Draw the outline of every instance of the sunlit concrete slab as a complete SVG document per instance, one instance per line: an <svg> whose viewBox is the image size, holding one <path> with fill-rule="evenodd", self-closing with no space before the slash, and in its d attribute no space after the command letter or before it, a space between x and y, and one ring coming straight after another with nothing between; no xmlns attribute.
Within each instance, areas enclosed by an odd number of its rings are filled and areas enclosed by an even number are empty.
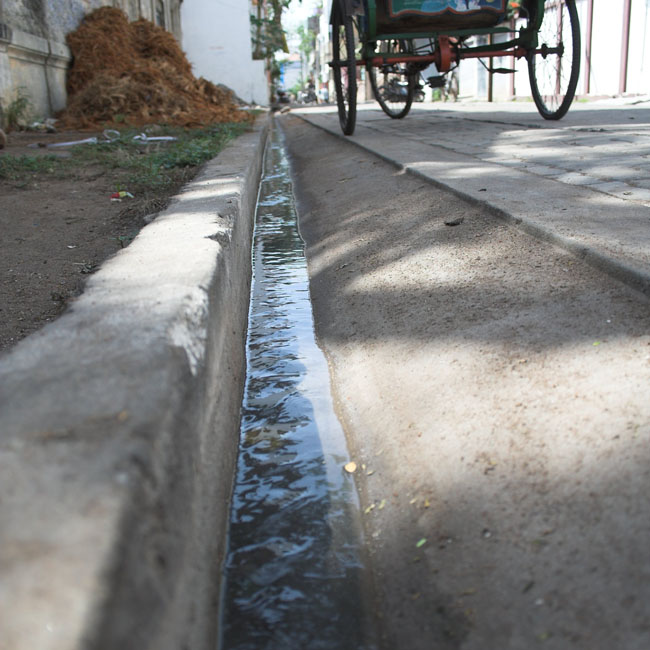
<svg viewBox="0 0 650 650"><path fill-rule="evenodd" d="M531 103L456 103L414 104L409 115L401 120L391 120L373 103L359 105L355 133L346 140L378 155L402 169L444 186L461 196L486 206L525 229L573 251L646 293L650 293L650 194L642 171L630 163L650 162L650 98L639 98L575 104L562 121L544 121ZM333 134L342 136L335 107L321 106L292 111L307 121Z"/></svg>

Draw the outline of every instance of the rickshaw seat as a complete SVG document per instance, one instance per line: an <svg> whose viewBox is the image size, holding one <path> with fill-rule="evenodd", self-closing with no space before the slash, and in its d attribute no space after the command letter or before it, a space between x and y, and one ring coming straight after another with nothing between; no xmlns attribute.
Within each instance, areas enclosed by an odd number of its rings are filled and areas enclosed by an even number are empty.
<svg viewBox="0 0 650 650"><path fill-rule="evenodd" d="M507 14L507 0L417 0L375 0L376 12L376 35L385 35L401 33L436 32L460 29L476 29L493 27L504 20Z"/></svg>

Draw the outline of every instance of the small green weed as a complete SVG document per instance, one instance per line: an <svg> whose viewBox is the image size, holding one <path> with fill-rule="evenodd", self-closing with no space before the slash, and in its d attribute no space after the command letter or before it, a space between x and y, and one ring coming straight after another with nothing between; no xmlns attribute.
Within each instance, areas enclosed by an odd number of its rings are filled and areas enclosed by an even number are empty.
<svg viewBox="0 0 650 650"><path fill-rule="evenodd" d="M3 155L0 159L0 179L5 179L13 181L17 181L24 180L26 176L37 174L53 174L58 171L61 171L63 166L69 163L69 160L65 160L53 155L33 156L25 156L27 155L15 156Z"/></svg>
<svg viewBox="0 0 650 650"><path fill-rule="evenodd" d="M31 103L23 87L19 87L16 91L14 99L10 101L7 107L0 107L0 125L7 133L15 130L28 120L29 112L31 108Z"/></svg>

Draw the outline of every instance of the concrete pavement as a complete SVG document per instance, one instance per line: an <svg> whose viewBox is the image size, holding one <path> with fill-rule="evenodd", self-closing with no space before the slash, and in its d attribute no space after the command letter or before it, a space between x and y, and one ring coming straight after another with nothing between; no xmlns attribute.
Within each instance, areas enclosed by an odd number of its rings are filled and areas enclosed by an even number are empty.
<svg viewBox="0 0 650 650"><path fill-rule="evenodd" d="M239 411L245 371L244 349L249 298L251 236L268 119L259 116L255 129L237 139L214 159L130 245L107 262L89 281L83 294L62 317L20 343L0 360L0 650L61 650L107 648L166 650L215 648L220 561L224 554L230 495L239 438Z"/></svg>
<svg viewBox="0 0 650 650"><path fill-rule="evenodd" d="M365 471L354 474L361 496L367 550L373 574L381 647L393 650L528 650L539 647L549 650L641 650L649 647L649 542L650 434L650 311L646 297L552 244L528 235L480 207L390 165L344 141L291 116L279 119L286 132L310 274L316 333L330 364L339 416L350 441L351 458ZM449 228L444 222L463 218L462 224ZM573 212L570 194L565 207Z"/></svg>
<svg viewBox="0 0 650 650"><path fill-rule="evenodd" d="M558 122L542 120L532 103L457 103L414 104L410 114L402 120L392 120L384 114L376 103L359 105L355 134L348 141L376 154L400 168L451 190L460 196L485 206L529 232L572 251L592 264L650 296L650 97L574 104L566 117ZM310 123L342 137L335 108L319 106L292 110Z"/></svg>
<svg viewBox="0 0 650 650"><path fill-rule="evenodd" d="M213 647L216 624L214 609L217 561L224 549L224 526L236 450L250 266L250 236L266 126L264 122L225 151L126 249L94 275L85 293L65 316L15 347L0 363L0 650L55 650L88 647L152 648ZM417 106L406 120L392 121L372 105L361 109L353 142L418 175L487 207L530 231L565 247L650 295L650 111L647 103L621 106L577 105L561 123L546 123L527 105L463 105ZM305 120L340 135L336 112L315 108L298 111Z"/></svg>

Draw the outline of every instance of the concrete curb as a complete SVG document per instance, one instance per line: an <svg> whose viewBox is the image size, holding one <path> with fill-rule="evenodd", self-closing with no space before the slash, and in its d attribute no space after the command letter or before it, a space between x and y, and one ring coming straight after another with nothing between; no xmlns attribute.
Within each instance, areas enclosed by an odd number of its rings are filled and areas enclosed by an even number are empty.
<svg viewBox="0 0 650 650"><path fill-rule="evenodd" d="M385 133L378 135L363 125L358 125L354 137L344 136L338 128L338 121L316 114L301 114L294 111L295 116L324 131L380 158L403 172L413 175L489 211L497 217L515 225L529 234L569 251L592 266L650 297L650 275L647 252L642 243L647 240L647 227L646 208L631 202L623 202L585 187L567 185L531 174L480 161L482 173L472 178L466 176L463 169L476 168L477 161L470 156L440 147L435 150L438 158L430 160L431 147L422 148L418 162L407 162L401 159L407 147L402 139ZM616 225L603 227L604 221L598 213L608 210L619 215ZM571 228L565 212L570 202L574 209ZM487 175L491 184L492 196L483 195ZM625 229L628 233L625 240L618 242L616 236ZM525 196L520 192L522 187L535 188ZM418 144L408 143L411 153ZM381 138L382 146L377 146L377 138ZM602 205L596 206L594 198Z"/></svg>
<svg viewBox="0 0 650 650"><path fill-rule="evenodd" d="M241 137L213 160L135 240L94 274L83 295L64 316L18 345L0 363L0 650L100 648L169 650L215 648L220 571L238 440L239 412L245 369L245 335L249 301L251 236L268 119L260 117L253 131Z"/></svg>

